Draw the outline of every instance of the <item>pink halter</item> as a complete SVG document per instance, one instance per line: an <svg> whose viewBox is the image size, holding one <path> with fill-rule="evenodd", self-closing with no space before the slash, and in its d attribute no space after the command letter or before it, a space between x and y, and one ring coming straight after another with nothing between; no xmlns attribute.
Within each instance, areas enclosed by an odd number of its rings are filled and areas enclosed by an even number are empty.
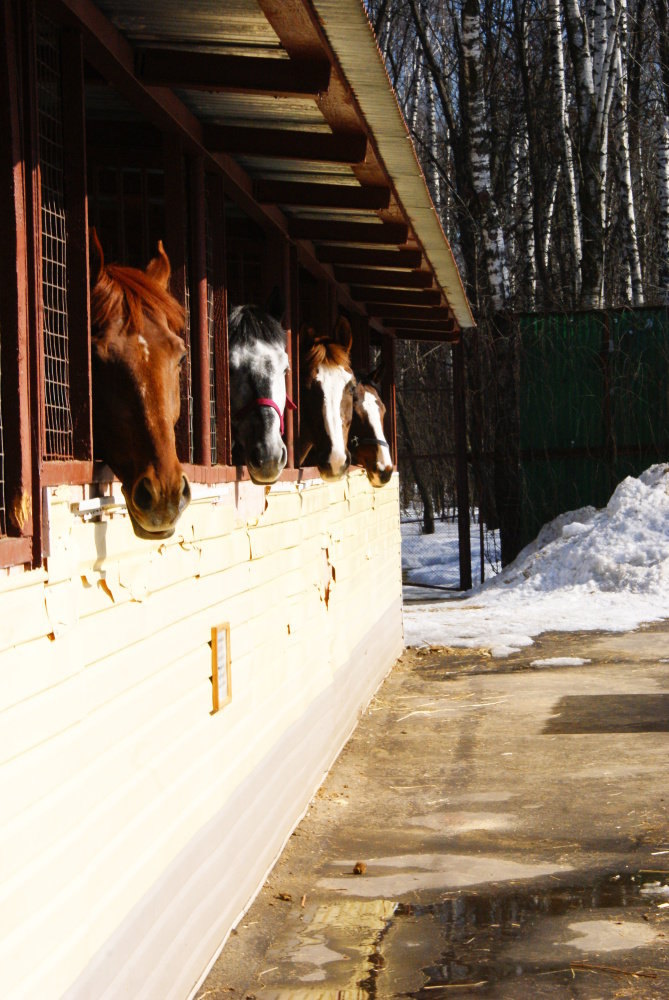
<svg viewBox="0 0 669 1000"><path fill-rule="evenodd" d="M258 398L251 401L234 414L235 418L244 416L250 412L256 406L273 408L278 415L280 420L280 432L283 437L284 431L284 417L283 413L276 402L269 398ZM298 409L296 405L287 395L286 400L286 409L294 411Z"/></svg>

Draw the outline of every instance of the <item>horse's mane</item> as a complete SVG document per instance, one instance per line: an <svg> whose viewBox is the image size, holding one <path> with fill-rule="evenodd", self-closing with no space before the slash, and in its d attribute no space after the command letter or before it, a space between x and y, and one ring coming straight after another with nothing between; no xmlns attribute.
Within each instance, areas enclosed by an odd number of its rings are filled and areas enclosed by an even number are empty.
<svg viewBox="0 0 669 1000"><path fill-rule="evenodd" d="M259 307L254 305L242 305L234 308L230 313L228 326L229 342L231 346L251 346L260 341L272 346L286 347L286 332L278 321Z"/></svg>
<svg viewBox="0 0 669 1000"><path fill-rule="evenodd" d="M326 338L318 338L307 350L305 356L306 365L310 373L314 373L321 365L332 367L339 366L352 373L348 351L339 342Z"/></svg>
<svg viewBox="0 0 669 1000"><path fill-rule="evenodd" d="M141 331L145 314L157 322L163 317L174 332L182 332L186 312L176 299L157 281L139 269L115 264L104 265L91 294L91 313L93 327L103 328L117 317L120 310L124 315L124 330L131 326Z"/></svg>

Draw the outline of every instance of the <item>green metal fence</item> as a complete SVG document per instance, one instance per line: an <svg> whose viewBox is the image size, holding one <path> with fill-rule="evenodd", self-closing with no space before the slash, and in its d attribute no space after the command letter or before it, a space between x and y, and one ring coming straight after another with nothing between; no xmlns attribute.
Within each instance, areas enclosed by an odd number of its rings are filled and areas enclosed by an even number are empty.
<svg viewBox="0 0 669 1000"><path fill-rule="evenodd" d="M618 482L628 475L637 475L654 462L669 461L669 317L667 309L643 309L635 310L520 316L519 394L522 545L533 539L542 525L562 512L586 505L604 506Z"/></svg>

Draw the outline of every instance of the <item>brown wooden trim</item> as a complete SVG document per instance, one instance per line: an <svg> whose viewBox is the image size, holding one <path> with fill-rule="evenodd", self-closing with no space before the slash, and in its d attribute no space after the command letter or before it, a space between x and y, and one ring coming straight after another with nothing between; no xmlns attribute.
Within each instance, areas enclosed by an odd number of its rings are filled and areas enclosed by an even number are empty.
<svg viewBox="0 0 669 1000"><path fill-rule="evenodd" d="M452 346L453 380L453 404L456 462L456 494L458 510L458 521L460 588L468 591L472 585L469 494L467 461L466 398L466 384L464 350L464 344L460 341Z"/></svg>
<svg viewBox="0 0 669 1000"><path fill-rule="evenodd" d="M326 133L304 132L276 129L209 124L203 126L203 145L212 153L226 153L237 155L290 158L300 160L353 164L363 162L367 151L367 140L363 133Z"/></svg>
<svg viewBox="0 0 669 1000"><path fill-rule="evenodd" d="M334 184L278 181L262 179L254 183L254 194L259 203L265 203L294 206L357 210L378 210L387 208L390 201L390 189L382 186L355 186L347 184Z"/></svg>
<svg viewBox="0 0 669 1000"><path fill-rule="evenodd" d="M388 244L400 244L406 241L408 234L408 226L404 223L392 223L388 222L376 223L334 221L319 219L291 218L288 223L289 234L292 238L331 242L354 242L381 245Z"/></svg>
<svg viewBox="0 0 669 1000"><path fill-rule="evenodd" d="M316 248L316 255L319 261L326 264L356 265L389 268L420 268L422 261L422 254L420 250L411 248L387 249L374 249L344 246L323 245Z"/></svg>
<svg viewBox="0 0 669 1000"><path fill-rule="evenodd" d="M430 289L433 283L433 276L431 272L426 270L402 271L387 269L354 267L337 265L334 269L335 280L352 285L362 285L379 288L383 287L415 289Z"/></svg>
<svg viewBox="0 0 669 1000"><path fill-rule="evenodd" d="M31 564L32 558L32 541L29 537L17 538L6 538L0 538L0 568L4 568L24 564Z"/></svg>
<svg viewBox="0 0 669 1000"><path fill-rule="evenodd" d="M377 288L365 286L352 286L350 290L351 296L354 300L367 303L387 303L391 304L424 306L439 305L443 299L440 290L408 290L385 288Z"/></svg>
<svg viewBox="0 0 669 1000"><path fill-rule="evenodd" d="M91 370L88 229L86 187L86 156L83 66L83 50L80 32L65 28L61 35L62 90L63 108L63 168L68 269L67 277L68 331L70 390L70 407L73 430L73 454L79 460L90 460L92 456Z"/></svg>
<svg viewBox="0 0 669 1000"><path fill-rule="evenodd" d="M389 326L393 326L395 320L427 320L431 319L447 321L453 319L452 313L448 307L435 306L431 307L393 305L393 304L374 303L369 305L368 312L370 316L383 318Z"/></svg>
<svg viewBox="0 0 669 1000"><path fill-rule="evenodd" d="M204 159L196 155L189 160L190 194L190 258L192 362L194 409L194 451L196 464L207 466L211 465L209 357L207 302L206 245L206 212Z"/></svg>
<svg viewBox="0 0 669 1000"><path fill-rule="evenodd" d="M290 363L289 383L291 387L290 395L297 408L297 411L290 411L286 414L287 428L288 466L294 470L298 464L297 448L300 432L300 355L299 332L300 323L299 290L299 269L297 248L293 245L289 245L287 259L287 286L289 290L289 325L287 325L287 351L289 355Z"/></svg>
<svg viewBox="0 0 669 1000"><path fill-rule="evenodd" d="M41 469L40 482L43 487L48 487L64 485L85 485L93 482L94 470L94 461L54 461L42 462Z"/></svg>
<svg viewBox="0 0 669 1000"><path fill-rule="evenodd" d="M312 98L327 90L330 79L330 64L325 60L290 60L257 56L244 56L178 49L147 48L136 50L136 76L148 85L174 87L183 89L216 92L232 91L242 93L263 94L275 97Z"/></svg>
<svg viewBox="0 0 669 1000"><path fill-rule="evenodd" d="M444 329L442 324L442 329L422 329L418 326L409 330L403 330L395 329L395 337L400 340L433 342L454 343L459 342L460 336L459 331L455 330L451 331Z"/></svg>
<svg viewBox="0 0 669 1000"><path fill-rule="evenodd" d="M2 179L0 190L0 272L3 276L0 286L0 370L2 381L0 393L3 421L5 496L8 517L7 534L24 537L0 540L0 558L3 564L30 562L32 551L33 515L28 363L29 351L28 270L26 212L24 197L24 174L20 134L20 82L17 61L17 33L11 0L2 0L0 11L0 131L5 140L0 146L0 172ZM9 515L15 502L27 515L18 522Z"/></svg>
<svg viewBox="0 0 669 1000"><path fill-rule="evenodd" d="M209 224L212 230L213 250L214 347L217 456L217 462L226 465L231 464L231 445L228 337L228 314L226 276L226 240L223 185L219 175L207 175Z"/></svg>
<svg viewBox="0 0 669 1000"><path fill-rule="evenodd" d="M186 303L186 279L187 217L188 200L186 196L187 187L183 144L180 138L165 134L163 138L163 154L165 194L165 238L164 245L171 264L170 292L185 309ZM181 372L181 409L175 429L177 454L182 462L187 461L190 455L190 432L188 406L187 365L183 364ZM192 363L192 339L184 332L190 357L188 362Z"/></svg>

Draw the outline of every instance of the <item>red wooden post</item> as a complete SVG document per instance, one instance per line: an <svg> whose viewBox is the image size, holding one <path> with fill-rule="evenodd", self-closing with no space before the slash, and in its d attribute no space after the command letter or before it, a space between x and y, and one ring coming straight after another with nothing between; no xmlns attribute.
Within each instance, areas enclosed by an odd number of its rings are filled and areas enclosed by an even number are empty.
<svg viewBox="0 0 669 1000"><path fill-rule="evenodd" d="M224 195L222 179L217 175L209 175L207 179L209 223L212 236L212 259L211 278L213 286L214 318L214 346L217 464L231 465L231 444L228 347L228 315L227 294Z"/></svg>
<svg viewBox="0 0 669 1000"><path fill-rule="evenodd" d="M206 244L206 217L204 161L202 156L195 156L190 161L191 227L191 252L190 256L191 270L191 318L194 412L194 439L195 463L205 466L211 466L210 399L210 374L207 305Z"/></svg>
<svg viewBox="0 0 669 1000"><path fill-rule="evenodd" d="M461 336L452 346L453 378L453 395L455 442L456 480L456 493L458 512L459 563L460 573L460 589L465 590L472 588L470 525L467 450L465 378L464 348Z"/></svg>

